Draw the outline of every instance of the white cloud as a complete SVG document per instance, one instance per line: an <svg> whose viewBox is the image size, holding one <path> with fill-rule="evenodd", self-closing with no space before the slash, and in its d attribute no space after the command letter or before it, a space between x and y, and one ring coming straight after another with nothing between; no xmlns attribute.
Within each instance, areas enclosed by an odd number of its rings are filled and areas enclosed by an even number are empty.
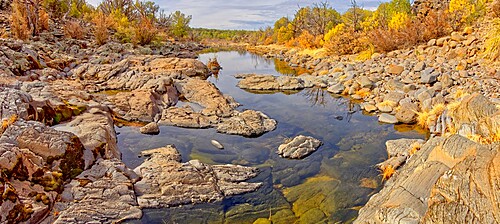
<svg viewBox="0 0 500 224"><path fill-rule="evenodd" d="M272 25L274 21L284 16L292 17L296 10L300 7L311 5L316 2L321 2L321 0L154 0L159 6L167 12L173 12L179 10L187 15L192 15L192 20L190 25L193 27L199 27L223 29L257 29L268 25ZM339 12L345 11L350 7L350 0L328 0L329 4ZM389 0L357 0L358 4L367 9L373 9L379 4ZM101 0L88 0L88 2L94 5L98 5Z"/></svg>

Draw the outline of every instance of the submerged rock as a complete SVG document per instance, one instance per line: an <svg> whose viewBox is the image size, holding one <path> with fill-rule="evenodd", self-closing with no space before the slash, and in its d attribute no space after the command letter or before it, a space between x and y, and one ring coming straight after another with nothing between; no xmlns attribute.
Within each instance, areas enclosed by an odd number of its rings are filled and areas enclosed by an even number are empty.
<svg viewBox="0 0 500 224"><path fill-rule="evenodd" d="M296 159L300 159L305 157L317 150L321 144L321 141L312 137L300 135L290 140L286 141L285 143L280 145L278 149L278 154L286 158Z"/></svg>
<svg viewBox="0 0 500 224"><path fill-rule="evenodd" d="M274 130L276 127L277 122L261 112L252 110L247 110L243 112L236 112L237 114L229 118L223 120L217 127L217 131L223 133L231 134L240 135L248 137L254 137L259 136L267 132Z"/></svg>
<svg viewBox="0 0 500 224"><path fill-rule="evenodd" d="M141 208L159 208L175 206L185 204L221 201L224 197L254 191L261 186L261 183L248 183L243 181L247 180L256 176L258 172L256 168L246 167L235 165L209 165L202 163L197 160L192 160L186 163L181 163L181 157L175 146L170 145L161 148L143 151L141 155L150 156L146 161L134 170L142 179L134 185L135 190L138 198L137 200Z"/></svg>
<svg viewBox="0 0 500 224"><path fill-rule="evenodd" d="M215 140L211 140L211 144L215 147L219 149L224 149L224 146L219 142Z"/></svg>

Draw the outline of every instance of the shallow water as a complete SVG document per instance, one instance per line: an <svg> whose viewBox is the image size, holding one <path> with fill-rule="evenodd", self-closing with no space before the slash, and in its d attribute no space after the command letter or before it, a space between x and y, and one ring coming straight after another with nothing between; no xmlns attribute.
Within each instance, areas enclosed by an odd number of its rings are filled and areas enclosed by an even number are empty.
<svg viewBox="0 0 500 224"><path fill-rule="evenodd" d="M124 162L133 168L139 165L143 160L137 156L141 150L174 144L181 153L184 161L195 159L211 164L224 164L228 163L259 167L260 175L250 181L263 182L264 186L255 192L228 198L218 203L184 206L177 208L145 210L142 220L131 222L139 223L251 223L258 218L270 218L275 223L320 223L351 222L357 215L359 207L363 206L371 195L379 190L382 184L380 174L373 166L386 158L385 141L390 139L407 138L424 138L425 136L410 128L378 123L376 116L370 116L362 113L357 105L344 98L332 95L321 89L310 89L292 92L248 92L235 86L238 81L232 75L249 73L282 75L277 70L288 73L294 73L288 68L284 68L280 63L277 69L273 61L249 53L232 51L228 52L201 54L199 59L205 63L216 55L223 69L218 76L209 78L223 93L231 95L242 105L238 110L249 109L259 110L278 121L277 129L255 139L217 133L214 129L190 129L162 126L160 135L153 136L141 135L137 127L127 127L117 128L119 148L122 152ZM301 134L315 137L324 143L318 150L305 159L299 160L290 160L279 157L276 153L278 146L287 138L291 138ZM216 149L210 142L213 138L224 145L224 150Z"/></svg>

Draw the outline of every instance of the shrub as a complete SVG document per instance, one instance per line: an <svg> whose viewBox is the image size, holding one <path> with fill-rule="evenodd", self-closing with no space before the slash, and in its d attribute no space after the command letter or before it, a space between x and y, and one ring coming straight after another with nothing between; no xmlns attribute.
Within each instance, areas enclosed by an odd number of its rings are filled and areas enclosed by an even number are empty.
<svg viewBox="0 0 500 224"><path fill-rule="evenodd" d="M108 40L109 36L108 32L108 28L111 26L112 22L104 13L100 12L94 16L93 21L95 25L94 32L95 39L97 44L100 45L105 44Z"/></svg>
<svg viewBox="0 0 500 224"><path fill-rule="evenodd" d="M445 12L440 12L430 11L428 15L424 18L423 17L423 21L418 21L421 23L421 27L425 30L422 33L422 35L423 41L427 41L433 39L434 39L445 36L451 33L451 26L448 14Z"/></svg>
<svg viewBox="0 0 500 224"><path fill-rule="evenodd" d="M492 60L500 59L500 18L496 18L492 23L492 26L488 32L486 36L485 47L484 53L486 58L488 58Z"/></svg>
<svg viewBox="0 0 500 224"><path fill-rule="evenodd" d="M85 32L84 28L80 25L80 23L73 21L67 21L64 27L64 31L66 36L75 39L83 39Z"/></svg>
<svg viewBox="0 0 500 224"><path fill-rule="evenodd" d="M488 0L450 0L448 11L451 13L453 22L453 30L457 30L465 25L469 25L480 17L483 16L486 10L486 4Z"/></svg>
<svg viewBox="0 0 500 224"><path fill-rule="evenodd" d="M37 27L40 31L45 30L49 30L49 16L47 12L42 8L39 11L39 23Z"/></svg>
<svg viewBox="0 0 500 224"><path fill-rule="evenodd" d="M311 49L316 47L316 41L315 37L306 30L301 33L301 35L296 39L298 39L299 47L303 48L304 49Z"/></svg>
<svg viewBox="0 0 500 224"><path fill-rule="evenodd" d="M134 42L140 45L146 45L150 43L154 40L156 36L157 30L153 23L152 19L143 16L140 21L136 26L135 29Z"/></svg>
<svg viewBox="0 0 500 224"><path fill-rule="evenodd" d="M29 24L26 18L27 18L27 10L25 6L18 1L20 0L14 0L12 4L12 16L11 27L11 31L15 38L22 39L20 40L25 40L29 38L30 31Z"/></svg>
<svg viewBox="0 0 500 224"><path fill-rule="evenodd" d="M491 10L494 16L496 17L500 17L500 0L494 0L492 4L491 2Z"/></svg>
<svg viewBox="0 0 500 224"><path fill-rule="evenodd" d="M327 54L332 55L338 55L353 54L358 53L363 50L363 45L361 41L361 36L359 32L356 32L352 29L343 29L342 31L331 36L329 40L325 40L324 47Z"/></svg>
<svg viewBox="0 0 500 224"><path fill-rule="evenodd" d="M421 33L422 29L421 23L414 21L408 21L405 26L399 29L389 29L377 28L369 32L368 35L371 42L375 47L379 51L386 52L398 49L406 48L415 45L423 40Z"/></svg>
<svg viewBox="0 0 500 224"><path fill-rule="evenodd" d="M116 30L115 34L114 34L116 38L122 42L131 42L133 38L134 32L131 21L129 19L126 14L123 13L119 10L115 10L111 13L110 17L112 20L112 26L114 30Z"/></svg>

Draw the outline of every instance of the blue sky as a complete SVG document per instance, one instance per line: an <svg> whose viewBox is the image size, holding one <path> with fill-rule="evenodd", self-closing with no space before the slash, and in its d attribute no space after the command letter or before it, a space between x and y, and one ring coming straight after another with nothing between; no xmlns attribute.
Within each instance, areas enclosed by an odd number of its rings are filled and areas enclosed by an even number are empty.
<svg viewBox="0 0 500 224"><path fill-rule="evenodd" d="M191 27L198 27L222 29L242 29L253 30L273 24L276 20L283 16L293 17L294 12L298 9L298 6L309 6L322 0L153 0L163 9L168 12L172 12L178 10L188 15L192 15ZM343 12L349 8L350 0L328 0L329 4L339 12ZM375 9L381 2L385 2L388 0L357 0L358 4L366 9ZM101 0L87 0L90 4L98 5Z"/></svg>

